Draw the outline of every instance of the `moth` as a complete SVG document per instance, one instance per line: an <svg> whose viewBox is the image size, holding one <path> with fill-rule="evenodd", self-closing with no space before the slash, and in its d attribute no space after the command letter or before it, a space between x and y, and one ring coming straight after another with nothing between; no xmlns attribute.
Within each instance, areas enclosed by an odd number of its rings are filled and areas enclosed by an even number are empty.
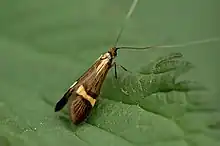
<svg viewBox="0 0 220 146"><path fill-rule="evenodd" d="M69 114L70 118L74 124L78 124L85 120L87 118L95 104L98 96L99 96L101 88L106 77L110 69L113 67L115 68L115 76L117 79L116 62L113 61L117 55L117 50L125 48L123 47L115 47L116 45L115 46L111 48L105 53L100 56L84 74L75 82L69 88L63 96L56 104L55 108L55 112L59 111L68 103ZM138 1L139 0L134 0L131 6L127 15L126 19L128 19L132 13ZM117 38L115 45L116 44L117 44L124 27L122 26ZM124 67L120 65L123 69L127 71Z"/></svg>
<svg viewBox="0 0 220 146"><path fill-rule="evenodd" d="M69 114L71 120L74 124L78 124L85 120L89 115L90 114L92 109L96 103L98 97L105 79L110 69L113 67L115 68L115 76L117 79L117 73L116 68L118 64L113 60L117 57L117 51L121 49L138 49L143 50L153 48L167 48L180 47L184 47L189 45L198 44L214 41L218 41L219 39L220 38L215 39L203 40L199 41L195 41L183 44L172 45L166 46L159 46L135 47L116 47L118 41L123 31L124 25L122 25L122 26L117 37L115 45L111 48L105 53L100 56L84 74L75 81L69 88L60 100L56 103L55 108L55 112L56 112L60 111L68 102L68 106ZM138 0L134 0L126 16L126 20L130 17L136 5ZM120 65L119 66L126 71L129 71L124 67Z"/></svg>
<svg viewBox="0 0 220 146"><path fill-rule="evenodd" d="M61 99L56 105L55 110L56 112L60 110L69 100L69 109L70 117L73 123L76 124L81 123L89 114L94 106L96 102L97 97L99 96L102 85L105 79L108 72L113 66L116 67L116 63L112 61L117 55L117 50L120 48L111 48L109 51L99 57L91 67L71 86Z"/></svg>

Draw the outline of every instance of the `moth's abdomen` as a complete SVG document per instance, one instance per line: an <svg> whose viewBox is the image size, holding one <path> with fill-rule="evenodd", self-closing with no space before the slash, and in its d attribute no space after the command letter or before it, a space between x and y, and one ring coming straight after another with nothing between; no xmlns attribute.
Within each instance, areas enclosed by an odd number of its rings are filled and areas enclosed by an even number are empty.
<svg viewBox="0 0 220 146"><path fill-rule="evenodd" d="M71 101L69 107L69 111L70 117L72 121L74 124L78 124L85 120L88 116L90 113L92 109L92 106L90 102L82 97L82 96L79 95Z"/></svg>

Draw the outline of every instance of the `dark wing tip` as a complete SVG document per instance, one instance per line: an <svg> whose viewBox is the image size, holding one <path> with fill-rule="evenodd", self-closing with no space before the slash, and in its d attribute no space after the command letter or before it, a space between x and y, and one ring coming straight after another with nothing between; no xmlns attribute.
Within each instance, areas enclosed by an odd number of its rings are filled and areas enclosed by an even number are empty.
<svg viewBox="0 0 220 146"><path fill-rule="evenodd" d="M60 104L58 103L57 103L54 109L54 112L57 112L61 110L62 108Z"/></svg>
<svg viewBox="0 0 220 146"><path fill-rule="evenodd" d="M63 95L65 96L63 97L57 102L54 110L55 112L59 111L65 106L68 101L68 100L67 96Z"/></svg>

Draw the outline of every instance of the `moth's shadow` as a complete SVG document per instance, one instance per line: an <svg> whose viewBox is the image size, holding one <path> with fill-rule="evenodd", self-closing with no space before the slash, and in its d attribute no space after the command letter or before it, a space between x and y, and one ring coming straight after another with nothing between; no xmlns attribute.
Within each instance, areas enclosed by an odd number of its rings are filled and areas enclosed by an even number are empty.
<svg viewBox="0 0 220 146"><path fill-rule="evenodd" d="M8 138L4 136L1 136L0 134L0 140L1 146L11 146L11 144Z"/></svg>

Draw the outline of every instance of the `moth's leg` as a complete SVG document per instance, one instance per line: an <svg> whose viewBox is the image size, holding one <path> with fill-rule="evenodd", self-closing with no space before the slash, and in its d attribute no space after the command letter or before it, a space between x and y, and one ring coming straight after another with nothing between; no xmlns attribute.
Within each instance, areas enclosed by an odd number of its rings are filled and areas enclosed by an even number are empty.
<svg viewBox="0 0 220 146"><path fill-rule="evenodd" d="M117 64L117 66L120 66L123 70L130 73L133 73L124 67L124 66Z"/></svg>
<svg viewBox="0 0 220 146"><path fill-rule="evenodd" d="M113 62L112 64L112 68L114 65L114 73L116 80L117 78L117 69L116 62Z"/></svg>
<svg viewBox="0 0 220 146"><path fill-rule="evenodd" d="M127 69L123 66L118 64L117 65L115 61L114 63L113 61L112 66L114 66L114 72L116 80L118 76L117 75L117 66L121 67L124 71L131 73L133 73Z"/></svg>
<svg viewBox="0 0 220 146"><path fill-rule="evenodd" d="M120 66L124 71L128 71L124 66L120 65L117 66Z"/></svg>

